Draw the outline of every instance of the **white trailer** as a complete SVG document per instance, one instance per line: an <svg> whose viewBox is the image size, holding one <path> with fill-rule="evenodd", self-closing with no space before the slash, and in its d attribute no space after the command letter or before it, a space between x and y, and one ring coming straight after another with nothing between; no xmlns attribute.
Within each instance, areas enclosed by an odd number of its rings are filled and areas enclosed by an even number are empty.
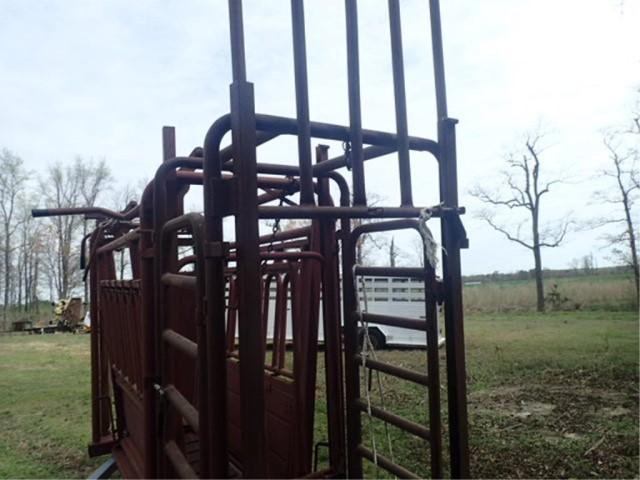
<svg viewBox="0 0 640 480"><path fill-rule="evenodd" d="M362 281L359 286L360 306L362 311L373 313L420 319L425 319L424 284L423 280L398 277L361 277ZM425 332L382 325L371 325L368 330L371 341L375 349L381 349L388 346L413 347L426 348L427 341ZM275 311L275 286L272 285L270 298L267 337L268 341L273 338ZM291 307L288 303L287 310L287 322L286 335L287 341L292 340ZM319 340L324 341L322 321L320 321L319 330ZM440 336L438 342L439 346L444 345L444 339L439 325ZM364 329L361 329L361 340L364 336ZM320 310L320 319L322 318L322 310Z"/></svg>

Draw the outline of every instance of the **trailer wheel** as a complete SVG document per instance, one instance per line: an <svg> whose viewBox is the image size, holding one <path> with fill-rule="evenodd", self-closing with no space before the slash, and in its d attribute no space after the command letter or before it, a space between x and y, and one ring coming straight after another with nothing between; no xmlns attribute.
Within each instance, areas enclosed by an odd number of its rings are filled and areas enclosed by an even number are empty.
<svg viewBox="0 0 640 480"><path fill-rule="evenodd" d="M386 344L386 340L385 336L379 329L371 326L368 330L371 344L374 350L381 350L385 348ZM359 347L361 351L364 344L365 338L365 334L364 329L361 328L359 334Z"/></svg>

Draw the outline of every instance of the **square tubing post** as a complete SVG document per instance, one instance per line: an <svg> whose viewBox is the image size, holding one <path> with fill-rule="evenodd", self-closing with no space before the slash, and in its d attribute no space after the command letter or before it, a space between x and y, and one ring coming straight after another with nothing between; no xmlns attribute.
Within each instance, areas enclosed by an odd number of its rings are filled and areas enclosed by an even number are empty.
<svg viewBox="0 0 640 480"><path fill-rule="evenodd" d="M231 106L232 147L234 162L234 175L236 179L234 191L236 211L235 222L237 253L237 278L239 293L239 336L241 415L243 478L266 478L264 363L264 347L260 314L260 294L261 286L257 195L256 124L253 85L246 81L242 15L242 5L240 0L229 0L233 79L230 89Z"/></svg>
<svg viewBox="0 0 640 480"><path fill-rule="evenodd" d="M445 214L441 217L442 233L442 244L446 253L443 257L443 275L446 337L448 409L449 413L449 434L451 469L451 478L469 478L468 422L467 413L465 355L460 248L462 239L451 217ZM439 121L439 137L442 150L439 163L441 200L450 208L458 205L455 137L455 119L446 118Z"/></svg>
<svg viewBox="0 0 640 480"><path fill-rule="evenodd" d="M464 333L460 252L462 238L448 215L443 215L441 219L442 231L442 245L447 253L443 257L443 272L446 338L449 426L451 474L452 478L470 478L469 458ZM455 131L456 120L448 118L441 24L439 0L430 0L429 6L430 16L438 124L440 198L447 207L458 207L456 146Z"/></svg>
<svg viewBox="0 0 640 480"><path fill-rule="evenodd" d="M153 248L153 216L151 196L143 196L140 207L140 223L141 227L140 240L141 266L141 294L142 298L141 311L142 318L143 370L143 395L144 415L143 419L145 458L144 465L144 477L149 478L157 478L157 447L156 440L157 430L156 417L157 413L156 394L154 385L157 381L155 339L154 265Z"/></svg>
<svg viewBox="0 0 640 480"><path fill-rule="evenodd" d="M322 270L322 292L323 328L325 340L325 364L328 432L330 469L335 475L345 475L345 440L342 362L340 330L341 321L339 285L335 281L338 277L338 251L335 232L335 219L319 219L321 235L321 252L325 260ZM331 204L329 182L328 178L322 176L318 181L318 204L327 206ZM316 160L319 165L328 159L328 146L319 144L316 148Z"/></svg>

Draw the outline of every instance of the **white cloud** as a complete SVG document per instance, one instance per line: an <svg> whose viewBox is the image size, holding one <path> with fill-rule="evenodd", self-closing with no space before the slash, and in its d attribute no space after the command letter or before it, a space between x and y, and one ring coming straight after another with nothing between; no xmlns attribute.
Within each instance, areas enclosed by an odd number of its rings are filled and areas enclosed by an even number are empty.
<svg viewBox="0 0 640 480"><path fill-rule="evenodd" d="M0 114L0 145L21 154L33 169L42 170L48 162L70 160L77 154L106 158L122 183L151 176L161 158L160 133L162 124L176 125L179 152L186 153L201 143L208 126L228 109L230 62L226 1L68 1L4 0L0 28L0 91L3 99ZM541 120L553 130L555 146L546 153L553 169L587 179L605 160L598 130L626 119L640 79L639 31L640 8L636 2L624 2L623 13L617 0L462 1L441 3L450 114L460 119L458 142L461 202L472 211L479 206L464 192L480 178L490 181L502 164L502 154L514 146L517 138ZM244 1L248 73L255 86L258 111L290 116L295 114L289 2ZM306 0L311 115L314 120L348 123L343 1ZM363 113L365 128L395 129L386 1L359 1ZM402 6L410 132L415 135L435 136L435 111L426 1L404 0ZM528 252L506 241L470 216L465 219L473 248L464 254L466 272L525 269L530 263ZM595 207L583 208L594 186L592 181L571 186L547 200L552 219L571 209L587 217ZM413 156L415 198L426 204L437 202L435 162L425 154ZM391 156L367 165L369 188L397 202L396 160ZM576 236L566 247L545 253L548 267L563 267L572 258L596 249L596 234ZM295 142L288 139L260 149L261 160L295 162ZM333 143L332 153L339 154L339 146Z"/></svg>

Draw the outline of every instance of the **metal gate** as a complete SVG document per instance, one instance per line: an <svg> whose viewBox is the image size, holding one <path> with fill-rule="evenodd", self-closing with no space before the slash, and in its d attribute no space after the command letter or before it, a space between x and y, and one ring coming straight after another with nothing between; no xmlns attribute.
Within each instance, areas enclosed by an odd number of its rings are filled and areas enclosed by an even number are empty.
<svg viewBox="0 0 640 480"><path fill-rule="evenodd" d="M428 442L430 475L441 478L447 460L451 477L469 477L469 469L460 250L468 245L458 202L454 119L448 118L438 0L429 0L438 139L409 136L408 129L399 0L388 0L396 126L396 133L363 129L361 114L357 0L345 0L349 126L310 121L303 0L291 0L295 85L296 119L255 113L253 87L246 76L242 1L228 0L233 81L230 88L231 110L211 124L203 143L184 158L176 155L174 129L163 128L163 161L138 203L119 213L96 207L33 211L35 216L81 214L99 221L89 239L87 268L91 288L93 436L89 452L95 456L112 450L125 477L363 477L363 460L373 461L397 477L416 477L415 473L363 444L361 418L363 412ZM424 282L424 318L406 318L362 311L356 281L363 275L417 278ZM423 331L428 344L425 368L417 372L369 357L359 345L360 333L377 324ZM356 264L355 245L363 234L415 229L424 243L424 267L373 267ZM359 389L362 376L374 370L426 388L428 422L424 425L370 404ZM396 159L400 206L368 205L364 161L388 161L391 153ZM319 324L323 327L329 467L318 472L313 463ZM429 152L438 165L439 205L414 205L410 152ZM257 161L257 147L285 134L297 137L296 161L287 165ZM438 339L438 303L445 308L448 443L442 440ZM301 219L307 222L303 227L260 235L261 220ZM184 194L195 186L202 187L204 213L184 213ZM115 253L128 249L131 260L131 279L116 280ZM428 225L439 220L443 252L441 278L437 277L434 258L439 256ZM332 158L323 141L343 141L345 153ZM235 234L229 239L223 228L224 219L233 219ZM330 182L340 191L337 203L331 197ZM231 132L231 145L222 148L223 137ZM350 172L350 183L337 171L345 168ZM352 219L370 220L352 229ZM287 327L293 332L290 346L287 341Z"/></svg>

